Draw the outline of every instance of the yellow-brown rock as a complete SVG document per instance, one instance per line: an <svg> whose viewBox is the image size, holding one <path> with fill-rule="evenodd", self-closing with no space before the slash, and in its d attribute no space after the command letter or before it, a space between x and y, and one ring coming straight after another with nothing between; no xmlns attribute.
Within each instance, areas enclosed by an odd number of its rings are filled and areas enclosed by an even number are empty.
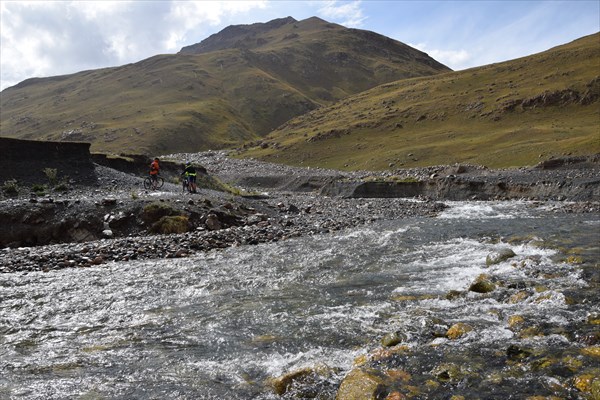
<svg viewBox="0 0 600 400"><path fill-rule="evenodd" d="M522 326L525 322L525 320L523 316L517 315L513 315L508 318L508 324L509 328L513 329Z"/></svg>
<svg viewBox="0 0 600 400"><path fill-rule="evenodd" d="M473 329L470 325L463 323L457 323L450 327L446 333L446 337L450 339L456 339L463 336L469 332L473 330Z"/></svg>
<svg viewBox="0 0 600 400"><path fill-rule="evenodd" d="M588 347L581 349L581 353L588 356L596 357L600 357L600 346L592 346Z"/></svg>
<svg viewBox="0 0 600 400"><path fill-rule="evenodd" d="M391 393L384 399L387 400L403 400L407 398L405 395L397 391L395 391Z"/></svg>
<svg viewBox="0 0 600 400"><path fill-rule="evenodd" d="M354 369L345 377L341 384L336 396L336 400L375 400L377 389L383 382L383 379L368 372L360 369Z"/></svg>
<svg viewBox="0 0 600 400"><path fill-rule="evenodd" d="M280 377L272 379L267 383L272 387L274 392L279 395L284 395L295 381L300 381L307 378L314 373L312 369L306 368L295 371L293 371Z"/></svg>

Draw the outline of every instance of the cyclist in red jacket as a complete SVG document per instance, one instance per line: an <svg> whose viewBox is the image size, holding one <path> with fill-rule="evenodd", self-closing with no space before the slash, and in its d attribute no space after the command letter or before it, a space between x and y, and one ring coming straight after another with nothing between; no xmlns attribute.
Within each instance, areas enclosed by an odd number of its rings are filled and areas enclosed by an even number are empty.
<svg viewBox="0 0 600 400"><path fill-rule="evenodd" d="M160 171L159 158L155 158L151 164L150 167L150 172L149 172L152 182L153 189L156 189L158 184L158 176Z"/></svg>

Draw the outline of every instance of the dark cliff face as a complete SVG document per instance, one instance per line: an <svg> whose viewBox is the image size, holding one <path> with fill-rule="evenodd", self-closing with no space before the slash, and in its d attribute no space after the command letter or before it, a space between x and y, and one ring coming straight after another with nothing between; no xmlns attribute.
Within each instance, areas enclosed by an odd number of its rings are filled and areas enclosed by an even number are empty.
<svg viewBox="0 0 600 400"><path fill-rule="evenodd" d="M90 156L90 143L66 142L48 142L23 140L8 138L0 138L0 184L14 178L21 184L41 184L48 183L48 177L43 171L48 168L57 170L57 181L65 179L70 180L76 183L89 185L97 182L93 163Z"/></svg>

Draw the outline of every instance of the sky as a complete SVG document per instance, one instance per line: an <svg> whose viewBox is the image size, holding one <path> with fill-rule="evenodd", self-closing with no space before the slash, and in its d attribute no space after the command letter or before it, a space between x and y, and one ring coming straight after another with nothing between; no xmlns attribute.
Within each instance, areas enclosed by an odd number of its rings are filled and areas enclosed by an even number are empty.
<svg viewBox="0 0 600 400"><path fill-rule="evenodd" d="M152 0L86 1L29 1L1 0L0 5L1 14L0 33L0 91L29 78L63 75L86 70L119 66L140 61L158 54L175 54L183 47L197 43L230 25L264 22L289 16L299 20L315 16L347 27L373 31L409 45L427 53L436 60L455 70L460 70L527 56L600 31L600 0L546 0L524 1L515 0L425 1L414 0L296 1L241 0L233 1Z"/></svg>

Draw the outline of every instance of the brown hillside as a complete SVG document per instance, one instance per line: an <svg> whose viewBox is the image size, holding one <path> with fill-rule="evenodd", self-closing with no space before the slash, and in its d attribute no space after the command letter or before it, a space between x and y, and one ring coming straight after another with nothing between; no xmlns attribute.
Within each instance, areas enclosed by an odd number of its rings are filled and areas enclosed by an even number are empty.
<svg viewBox="0 0 600 400"><path fill-rule="evenodd" d="M532 56L467 70L399 81L382 85L291 120L251 147L247 146L241 155L290 164L352 169L378 169L447 164L462 162L498 167L533 165L544 159L565 155L586 155L600 153L600 34L595 34Z"/></svg>
<svg viewBox="0 0 600 400"><path fill-rule="evenodd" d="M94 152L161 154L175 152L190 152L214 148L224 148L262 137L289 119L377 85L408 77L431 75L450 70L425 54L398 42L370 32L349 29L315 18L302 21L286 18L264 24L230 27L196 45L185 48L177 55L159 55L130 65L81 72L65 76L29 79L2 92L0 130L2 136L27 139L87 141Z"/></svg>

